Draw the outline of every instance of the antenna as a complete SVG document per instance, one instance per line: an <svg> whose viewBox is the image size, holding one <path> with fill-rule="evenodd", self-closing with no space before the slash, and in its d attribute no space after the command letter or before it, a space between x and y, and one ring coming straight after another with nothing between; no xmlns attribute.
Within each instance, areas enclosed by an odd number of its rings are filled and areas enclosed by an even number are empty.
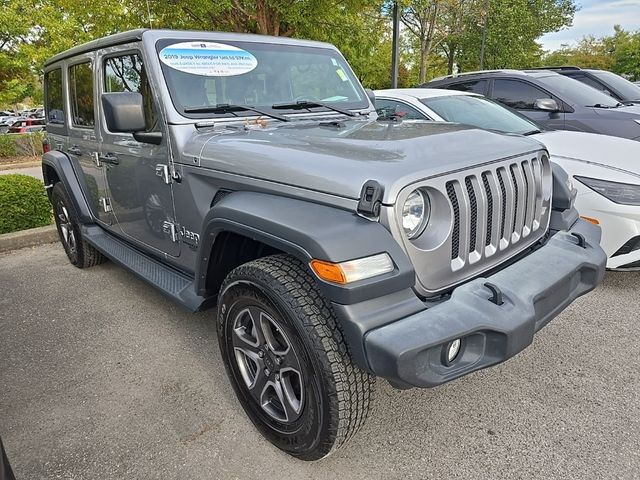
<svg viewBox="0 0 640 480"><path fill-rule="evenodd" d="M149 25L150 28L153 29L150 10L150 0L146 0L147 9Z"/></svg>

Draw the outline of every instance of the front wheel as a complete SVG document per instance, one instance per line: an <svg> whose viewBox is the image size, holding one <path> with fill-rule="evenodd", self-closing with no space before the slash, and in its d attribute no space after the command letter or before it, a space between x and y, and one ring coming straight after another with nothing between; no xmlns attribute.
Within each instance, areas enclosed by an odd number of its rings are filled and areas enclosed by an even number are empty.
<svg viewBox="0 0 640 480"><path fill-rule="evenodd" d="M367 416L375 378L353 365L330 304L318 290L314 280L299 261L284 255L275 255L250 262L235 269L227 277L220 292L218 304L218 328L220 347L226 369L238 398L249 417L264 436L280 449L303 460L315 460L330 454L346 442L363 424Z"/></svg>

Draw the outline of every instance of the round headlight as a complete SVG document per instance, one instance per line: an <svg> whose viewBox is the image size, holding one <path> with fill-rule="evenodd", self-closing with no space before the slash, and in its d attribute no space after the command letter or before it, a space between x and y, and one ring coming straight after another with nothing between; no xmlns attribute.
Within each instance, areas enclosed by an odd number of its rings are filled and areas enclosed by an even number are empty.
<svg viewBox="0 0 640 480"><path fill-rule="evenodd" d="M421 190L414 190L407 198L404 204L402 214L402 225L405 233L409 239L415 238L423 232L429 220L430 214L430 204L428 196L424 194Z"/></svg>

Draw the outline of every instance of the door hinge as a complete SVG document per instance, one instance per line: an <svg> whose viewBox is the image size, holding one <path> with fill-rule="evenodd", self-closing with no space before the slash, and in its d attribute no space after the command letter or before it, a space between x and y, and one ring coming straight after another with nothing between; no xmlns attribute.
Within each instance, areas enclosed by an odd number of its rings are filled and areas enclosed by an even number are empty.
<svg viewBox="0 0 640 480"><path fill-rule="evenodd" d="M102 208L105 213L111 212L112 210L111 200L110 199L105 197L100 197L99 202Z"/></svg>
<svg viewBox="0 0 640 480"><path fill-rule="evenodd" d="M157 176L163 179L165 184L170 184L172 180L178 183L181 181L181 176L179 171L177 171L173 165L157 164L155 170Z"/></svg>
<svg viewBox="0 0 640 480"><path fill-rule="evenodd" d="M173 242L177 242L178 240L178 229L176 225L170 222L166 221L163 224L163 232L168 235L170 236L170 237Z"/></svg>
<svg viewBox="0 0 640 480"><path fill-rule="evenodd" d="M165 184L169 184L171 182L171 178L169 172L169 166L165 164L157 164L155 168L155 172L158 177L162 178Z"/></svg>

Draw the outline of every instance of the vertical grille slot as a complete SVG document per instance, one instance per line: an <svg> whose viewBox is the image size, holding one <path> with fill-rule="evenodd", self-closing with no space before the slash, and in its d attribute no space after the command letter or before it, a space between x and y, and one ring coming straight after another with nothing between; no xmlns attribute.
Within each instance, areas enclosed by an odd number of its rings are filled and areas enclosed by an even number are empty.
<svg viewBox="0 0 640 480"><path fill-rule="evenodd" d="M453 182L449 181L446 185L446 191L452 206L454 217L452 237L451 258L453 259L458 258L459 254L460 225L460 216L459 205L455 188Z"/></svg>
<svg viewBox="0 0 640 480"><path fill-rule="evenodd" d="M477 222L478 218L478 206L475 193L471 179L471 177L465 177L465 184L469 198L470 218L470 238L468 248L469 253L475 251L476 247L477 234L478 226Z"/></svg>
<svg viewBox="0 0 640 480"><path fill-rule="evenodd" d="M505 236L506 213L507 205L507 195L505 186L501 171L502 169L497 170L497 175L500 187L502 204L501 219L500 238L504 238Z"/></svg>
<svg viewBox="0 0 640 480"><path fill-rule="evenodd" d="M483 172L481 176L487 199L487 227L485 239L485 246L489 246L491 243L491 239L493 228L493 197L487 176L487 172Z"/></svg>
<svg viewBox="0 0 640 480"><path fill-rule="evenodd" d="M521 209L521 205L519 205L519 193L520 193L515 171L517 169L517 165L510 165L510 171L511 177L514 190L514 212L512 224L511 232L517 232L517 220Z"/></svg>

